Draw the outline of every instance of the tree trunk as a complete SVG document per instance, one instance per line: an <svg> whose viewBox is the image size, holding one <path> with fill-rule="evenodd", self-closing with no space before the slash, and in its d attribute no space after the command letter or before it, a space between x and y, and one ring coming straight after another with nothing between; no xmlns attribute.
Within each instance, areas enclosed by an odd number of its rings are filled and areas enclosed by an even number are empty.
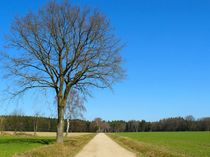
<svg viewBox="0 0 210 157"><path fill-rule="evenodd" d="M58 116L57 129L56 142L59 143L63 143L63 137L64 123L64 106L62 105L58 105Z"/></svg>
<svg viewBox="0 0 210 157"><path fill-rule="evenodd" d="M69 130L70 121L67 117L67 125L66 132L66 136L68 136Z"/></svg>
<svg viewBox="0 0 210 157"><path fill-rule="evenodd" d="M37 130L37 126L35 125L37 125L35 121L34 124L34 136L38 135L36 134Z"/></svg>

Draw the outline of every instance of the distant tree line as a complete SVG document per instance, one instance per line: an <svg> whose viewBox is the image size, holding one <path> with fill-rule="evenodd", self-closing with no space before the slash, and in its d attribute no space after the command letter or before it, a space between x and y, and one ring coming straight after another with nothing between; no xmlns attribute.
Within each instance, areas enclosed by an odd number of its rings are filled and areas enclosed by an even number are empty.
<svg viewBox="0 0 210 157"><path fill-rule="evenodd" d="M154 122L147 122L144 120L139 121L135 120L125 121L113 121L107 123L110 125L110 132L143 132L162 131L210 131L210 117L207 117L199 119L196 120L193 116L188 116L184 118L182 117L178 117L162 119L160 121Z"/></svg>
<svg viewBox="0 0 210 157"><path fill-rule="evenodd" d="M56 132L57 126L56 128L57 120L58 119L52 118L41 117L29 116L20 116L13 115L9 116L0 116L0 131L10 131L19 132L23 131L42 132ZM96 126L95 126L88 121L82 120L70 120L70 132L96 132ZM66 128L66 123L65 126Z"/></svg>
<svg viewBox="0 0 210 157"><path fill-rule="evenodd" d="M141 132L164 131L210 131L210 117L202 118L197 120L192 116L188 116L184 118L183 117L179 117L163 119L159 121L155 122L148 122L144 120L139 121L137 120L124 121L120 120L114 121L105 121L100 118L96 118L96 119L92 121L82 120L78 119L70 120L70 124L69 131L72 132ZM11 131L18 132L22 131L47 132L55 132L56 130L57 119L53 118L49 118L36 116L32 116L10 115L5 116L0 116L0 132L7 131ZM67 126L65 123L65 129Z"/></svg>

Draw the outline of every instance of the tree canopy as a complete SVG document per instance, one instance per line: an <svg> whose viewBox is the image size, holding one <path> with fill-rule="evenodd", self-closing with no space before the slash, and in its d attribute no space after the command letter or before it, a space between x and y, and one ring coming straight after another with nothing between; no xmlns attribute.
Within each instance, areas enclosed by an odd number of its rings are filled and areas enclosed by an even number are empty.
<svg viewBox="0 0 210 157"><path fill-rule="evenodd" d="M115 35L106 16L99 11L72 5L66 1L59 3L52 1L39 10L38 13L29 13L22 17L16 17L11 27L11 32L9 35L8 40L10 48L18 49L17 54L5 54L7 61L6 65L7 67L8 76L14 79L16 84L18 86L17 90L11 92L16 96L31 89L38 88L53 89L55 92L57 100L58 116L58 121L57 142L62 143L63 141L63 125L64 110L70 90L74 88L86 94L89 92L90 87L107 88L111 88L112 84L122 79L124 75L124 71L121 66L122 60L120 53L122 46L119 39Z"/></svg>

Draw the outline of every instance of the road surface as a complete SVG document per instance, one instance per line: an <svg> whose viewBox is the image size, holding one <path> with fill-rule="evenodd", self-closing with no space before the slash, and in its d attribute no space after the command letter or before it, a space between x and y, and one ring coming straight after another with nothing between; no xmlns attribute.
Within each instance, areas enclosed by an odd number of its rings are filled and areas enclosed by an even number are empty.
<svg viewBox="0 0 210 157"><path fill-rule="evenodd" d="M80 153L75 156L78 157L136 157L135 154L125 149L119 145L111 139L106 135L103 133L99 133L82 149Z"/></svg>

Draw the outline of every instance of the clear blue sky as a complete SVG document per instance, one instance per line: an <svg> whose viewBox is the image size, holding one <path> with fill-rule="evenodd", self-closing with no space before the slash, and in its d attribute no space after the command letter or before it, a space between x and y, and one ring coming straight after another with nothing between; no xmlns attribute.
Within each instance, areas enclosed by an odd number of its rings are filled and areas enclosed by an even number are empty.
<svg viewBox="0 0 210 157"><path fill-rule="evenodd" d="M93 90L93 98L89 98L86 106L88 111L85 115L86 119L92 119L96 117L100 117L107 120L121 119L125 120L136 119L143 119L152 121L167 117L193 115L197 118L206 116L210 116L210 18L210 0L204 0L124 0L115 1L111 0L81 0L71 2L81 5L88 5L93 8L97 8L107 15L116 30L116 33L126 45L122 52L123 57L127 61L124 65L127 71L127 79L114 86L114 92L107 90ZM8 34L10 23L15 15L23 15L30 10L35 11L48 1L40 0L32 1L24 0L18 1L10 0L0 2L0 49L4 43L3 34ZM51 103L50 99L43 101L41 97L32 99L31 97L25 99L19 103L19 107L27 114L32 114L34 110L41 110L45 115L49 115L49 110L47 109ZM0 113L10 113L16 105L12 102L8 107L6 103L2 103L4 107L1 107ZM5 81L1 81L0 88L4 89L5 85Z"/></svg>

